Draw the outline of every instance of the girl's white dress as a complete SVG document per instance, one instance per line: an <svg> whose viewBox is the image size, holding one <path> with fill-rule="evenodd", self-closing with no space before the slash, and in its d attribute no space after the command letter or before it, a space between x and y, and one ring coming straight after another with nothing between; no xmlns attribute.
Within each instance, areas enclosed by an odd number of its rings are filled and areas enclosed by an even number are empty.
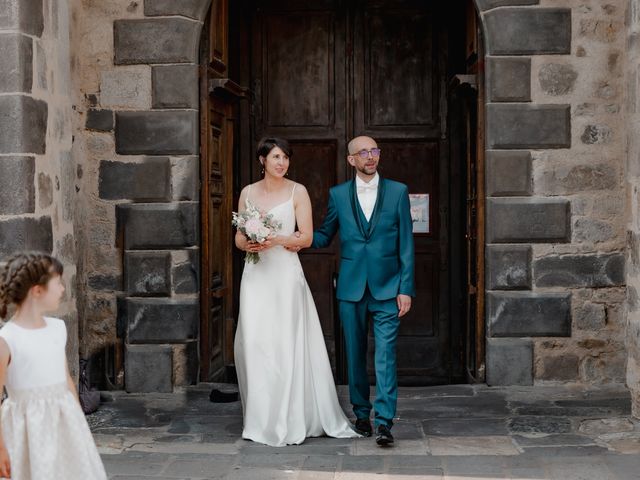
<svg viewBox="0 0 640 480"><path fill-rule="evenodd" d="M13 480L101 480L107 478L105 471L84 415L66 380L65 349L67 334L65 323L60 319L45 317L46 327L38 329L26 329L9 321L0 331L0 335L9 346L11 357L7 372L6 385L8 397L1 405L1 424L4 441L9 453Z"/></svg>

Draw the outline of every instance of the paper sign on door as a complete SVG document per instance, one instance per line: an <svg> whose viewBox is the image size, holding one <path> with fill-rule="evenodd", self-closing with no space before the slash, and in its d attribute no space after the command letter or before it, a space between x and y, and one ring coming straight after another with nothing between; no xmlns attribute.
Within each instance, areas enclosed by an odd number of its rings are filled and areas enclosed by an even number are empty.
<svg viewBox="0 0 640 480"><path fill-rule="evenodd" d="M429 194L409 194L410 202L411 214L413 225L413 233L430 233L429 216Z"/></svg>

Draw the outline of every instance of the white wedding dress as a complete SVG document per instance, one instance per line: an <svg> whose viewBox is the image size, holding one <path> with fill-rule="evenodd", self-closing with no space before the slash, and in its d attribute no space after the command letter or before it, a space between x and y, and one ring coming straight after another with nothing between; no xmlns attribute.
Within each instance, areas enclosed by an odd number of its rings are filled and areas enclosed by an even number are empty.
<svg viewBox="0 0 640 480"><path fill-rule="evenodd" d="M278 245L260 253L260 260L257 264L245 263L241 282L239 321L235 339L235 360L244 416L243 438L274 446L302 443L306 437L326 436L342 438L357 437L339 404L324 340L313 298L305 278L298 255ZM282 223L281 236L294 234L296 224L292 193L290 199L274 207L269 212Z"/></svg>

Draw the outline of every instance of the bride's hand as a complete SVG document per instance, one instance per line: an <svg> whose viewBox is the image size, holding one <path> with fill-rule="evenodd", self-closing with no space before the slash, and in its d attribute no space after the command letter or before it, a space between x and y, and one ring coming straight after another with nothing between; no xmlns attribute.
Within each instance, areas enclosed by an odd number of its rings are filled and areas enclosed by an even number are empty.
<svg viewBox="0 0 640 480"><path fill-rule="evenodd" d="M249 252L253 252L258 253L269 248L273 246L271 240L266 240L266 241L262 243L254 242L249 241L247 244L246 251Z"/></svg>

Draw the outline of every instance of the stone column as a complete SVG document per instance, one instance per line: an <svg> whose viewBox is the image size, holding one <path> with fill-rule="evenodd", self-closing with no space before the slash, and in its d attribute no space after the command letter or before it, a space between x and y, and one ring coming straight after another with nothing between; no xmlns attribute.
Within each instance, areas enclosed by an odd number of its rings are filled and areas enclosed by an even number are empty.
<svg viewBox="0 0 640 480"><path fill-rule="evenodd" d="M570 107L564 104L533 104L531 96L531 63L533 55L570 53L571 44L571 10L562 8L529 8L538 1L480 1L486 36L487 95L486 214L487 247L486 251L487 305L487 382L491 385L519 384L530 385L534 379L533 365L534 357L532 336L571 336L570 292L532 292L532 243L570 242L570 205L566 199L533 196L531 149L569 148L571 144Z"/></svg>
<svg viewBox="0 0 640 480"><path fill-rule="evenodd" d="M622 156L624 141L620 135L621 60L624 44L620 28L624 12L620 2L576 2L569 0L478 0L486 39L486 115L487 133L486 173L487 377L489 385L550 382L620 383L624 364L622 314L625 277L621 215L623 211Z"/></svg>
<svg viewBox="0 0 640 480"><path fill-rule="evenodd" d="M76 172L70 153L72 138L71 125L69 34L69 15L66 1L48 2L41 0L0 0L0 121L0 260L16 250L39 250L54 254L64 262L67 291L58 315L65 319L69 333L68 354L72 373L77 373L78 341L75 277L76 262L73 235L74 207L76 200L75 178Z"/></svg>
<svg viewBox="0 0 640 480"><path fill-rule="evenodd" d="M116 372L116 385L132 392L171 391L174 386L195 383L198 375L199 301L199 93L198 73L200 33L211 0L120 2L109 6L74 0L79 33L74 56L82 69L76 78L78 98L76 154L84 174L82 182L87 202L81 208L80 241L87 258L82 270L84 295L86 348L96 360L95 375L110 368L99 364L113 346L124 348L124 371Z"/></svg>
<svg viewBox="0 0 640 480"><path fill-rule="evenodd" d="M36 190L35 185L36 155L45 155L48 113L47 103L34 95L34 59L38 51L37 42L42 36L44 26L42 0L21 1L17 0L5 0L0 3L0 61L3 66L0 72L0 159L0 257L5 257L16 250L25 248L42 250L51 253L53 249L53 241L51 217L47 215L36 215Z"/></svg>

